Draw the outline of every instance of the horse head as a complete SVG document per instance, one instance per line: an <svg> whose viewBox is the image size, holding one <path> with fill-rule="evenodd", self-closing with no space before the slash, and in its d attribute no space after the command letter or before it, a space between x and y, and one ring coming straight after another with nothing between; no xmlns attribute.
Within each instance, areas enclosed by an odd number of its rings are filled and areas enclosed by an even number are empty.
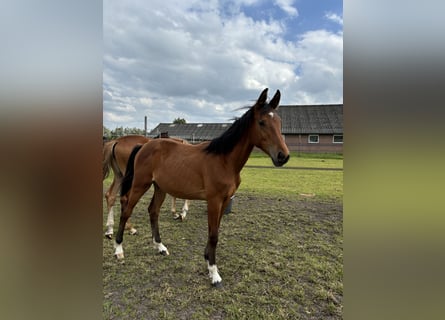
<svg viewBox="0 0 445 320"><path fill-rule="evenodd" d="M255 146L259 148L270 156L275 166L279 167L285 164L289 158L289 151L281 133L281 119L276 111L278 108L281 95L278 89L273 97L268 104L267 102L267 93L268 89L266 87L260 95L258 100L254 107L254 121L252 138Z"/></svg>

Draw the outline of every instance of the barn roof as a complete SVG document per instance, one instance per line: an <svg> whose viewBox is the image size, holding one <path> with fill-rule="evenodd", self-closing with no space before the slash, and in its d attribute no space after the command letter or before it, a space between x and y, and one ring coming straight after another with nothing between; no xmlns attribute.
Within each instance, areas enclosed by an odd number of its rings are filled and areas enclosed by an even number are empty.
<svg viewBox="0 0 445 320"><path fill-rule="evenodd" d="M343 104L328 104L324 105L282 105L278 108L278 112L282 120L282 134L343 134ZM161 123L151 131L147 136L154 137L166 132L171 137L176 137L192 141L202 141L211 140L219 136L230 127L232 123L189 123L183 124Z"/></svg>
<svg viewBox="0 0 445 320"><path fill-rule="evenodd" d="M149 136L156 136L164 132L168 132L169 137L178 137L189 141L200 140L204 141L207 140L211 140L219 136L226 130L230 127L231 123L191 123L181 124L165 123L161 123L149 133Z"/></svg>
<svg viewBox="0 0 445 320"><path fill-rule="evenodd" d="M282 120L282 134L343 134L343 104L327 104L325 105L282 105L278 108L278 112Z"/></svg>

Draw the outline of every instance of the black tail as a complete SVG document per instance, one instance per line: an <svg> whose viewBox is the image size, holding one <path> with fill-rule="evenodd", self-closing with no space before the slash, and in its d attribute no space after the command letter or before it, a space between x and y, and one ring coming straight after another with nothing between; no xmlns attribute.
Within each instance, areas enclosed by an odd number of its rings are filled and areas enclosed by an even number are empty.
<svg viewBox="0 0 445 320"><path fill-rule="evenodd" d="M134 173L134 164L135 156L142 146L143 145L136 145L133 149L130 155L127 165L125 175L122 181L121 188L121 196L126 195L130 189L132 184Z"/></svg>

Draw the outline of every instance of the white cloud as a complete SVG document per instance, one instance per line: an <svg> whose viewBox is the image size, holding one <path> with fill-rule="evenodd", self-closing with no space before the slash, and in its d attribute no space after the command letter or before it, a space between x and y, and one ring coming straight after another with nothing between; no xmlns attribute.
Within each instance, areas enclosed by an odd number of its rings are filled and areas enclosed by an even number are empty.
<svg viewBox="0 0 445 320"><path fill-rule="evenodd" d="M129 113L134 112L136 111L136 110L134 106L130 105L126 104L128 105L122 104L124 105L120 104L122 105L117 105L114 109L117 111L125 112L126 113L131 112Z"/></svg>
<svg viewBox="0 0 445 320"><path fill-rule="evenodd" d="M144 97L140 98L139 97L139 101L142 102L140 103L147 106L151 106L153 103L152 99Z"/></svg>
<svg viewBox="0 0 445 320"><path fill-rule="evenodd" d="M288 14L292 16L298 16L298 10L293 6L294 0L275 0L276 4L284 11Z"/></svg>
<svg viewBox="0 0 445 320"><path fill-rule="evenodd" d="M130 116L126 115L118 115L114 113L110 112L104 112L104 120L117 123L128 123L126 122L131 121L134 119Z"/></svg>
<svg viewBox="0 0 445 320"><path fill-rule="evenodd" d="M148 115L149 129L161 122L169 122L178 117L184 118L189 122L216 122L227 121L237 115L233 110L251 103L266 86L273 92L277 89L282 90L282 103L339 102L342 97L342 35L320 30L300 35L296 42L285 38L286 28L283 21L271 19L266 20L256 20L235 9L228 15L222 14L220 1L149 1L104 1L104 125L112 127L128 120L128 126L143 127L144 116ZM277 1L277 5L289 14L298 15L298 11L292 6L294 1ZM240 7L257 3L253 1L232 1L231 3Z"/></svg>
<svg viewBox="0 0 445 320"><path fill-rule="evenodd" d="M298 50L297 60L300 61L300 75L297 81L292 85L291 92L295 92L295 103L302 104L309 103L341 103L343 100L342 94L343 82L343 46L342 33L335 34L324 30L319 30L306 33L301 38L298 43Z"/></svg>
<svg viewBox="0 0 445 320"><path fill-rule="evenodd" d="M329 12L325 14L325 16L327 19L339 24L339 25L343 26L343 18L335 13Z"/></svg>

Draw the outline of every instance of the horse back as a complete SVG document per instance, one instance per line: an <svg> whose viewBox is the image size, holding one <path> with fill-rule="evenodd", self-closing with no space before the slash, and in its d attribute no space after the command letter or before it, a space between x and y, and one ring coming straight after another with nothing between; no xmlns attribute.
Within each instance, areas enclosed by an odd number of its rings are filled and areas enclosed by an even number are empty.
<svg viewBox="0 0 445 320"><path fill-rule="evenodd" d="M128 136L124 136L120 138L116 139L116 144L113 151L115 160L118 166L121 173L124 174L128 161L130 155L135 146L138 145L144 144L151 140L151 139L144 136L138 135L130 135Z"/></svg>

